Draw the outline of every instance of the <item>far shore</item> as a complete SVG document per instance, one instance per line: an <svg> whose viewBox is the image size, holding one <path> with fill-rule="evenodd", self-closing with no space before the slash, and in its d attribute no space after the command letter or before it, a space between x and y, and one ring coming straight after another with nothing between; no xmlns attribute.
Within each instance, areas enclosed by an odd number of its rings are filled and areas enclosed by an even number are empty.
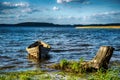
<svg viewBox="0 0 120 80"><path fill-rule="evenodd" d="M85 29L89 28L93 29L98 28L103 29L101 28L105 29L103 28L108 29L120 29L120 26L77 26L76 29Z"/></svg>

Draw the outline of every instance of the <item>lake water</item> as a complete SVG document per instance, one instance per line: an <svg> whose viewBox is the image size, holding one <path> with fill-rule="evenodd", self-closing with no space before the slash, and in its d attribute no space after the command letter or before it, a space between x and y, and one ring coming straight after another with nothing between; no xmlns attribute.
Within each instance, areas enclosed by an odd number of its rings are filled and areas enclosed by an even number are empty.
<svg viewBox="0 0 120 80"><path fill-rule="evenodd" d="M120 29L76 29L73 27L60 27L62 28L56 27L0 27L0 71L14 71L29 70L38 69L44 65L60 61L61 59L76 60L76 61L80 59L82 57L86 60L90 60L94 57L100 46L112 46L116 49L115 50L111 59L111 61L119 61L120 63ZM28 46L32 43L36 41L37 40L42 40L45 42L46 42L51 45L52 48L50 52L49 53L51 56L52 57L48 60L41 62L41 63L27 58L28 52L27 54L26 47Z"/></svg>

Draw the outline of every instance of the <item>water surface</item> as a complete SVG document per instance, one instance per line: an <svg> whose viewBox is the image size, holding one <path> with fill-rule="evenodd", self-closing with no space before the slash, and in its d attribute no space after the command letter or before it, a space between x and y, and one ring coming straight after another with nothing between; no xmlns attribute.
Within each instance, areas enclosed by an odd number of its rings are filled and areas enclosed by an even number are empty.
<svg viewBox="0 0 120 80"><path fill-rule="evenodd" d="M26 70L37 69L46 64L48 64L60 61L61 59L76 60L76 61L80 59L82 57L86 60L91 60L95 55L100 46L112 46L116 49L115 50L111 59L111 61L120 61L120 29L76 29L72 27L60 27L62 28L56 27L0 27L0 71L17 71ZM27 57L28 53L26 51L26 47L35 41L37 40L42 40L46 42L51 45L52 48L50 52L48 53L50 54L52 58L48 60L44 61L40 63L36 62L37 61L29 60Z"/></svg>

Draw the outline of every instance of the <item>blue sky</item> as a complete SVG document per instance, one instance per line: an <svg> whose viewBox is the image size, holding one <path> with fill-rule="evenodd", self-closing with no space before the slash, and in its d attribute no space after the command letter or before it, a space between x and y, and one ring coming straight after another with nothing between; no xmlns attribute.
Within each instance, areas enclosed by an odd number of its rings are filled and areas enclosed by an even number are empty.
<svg viewBox="0 0 120 80"><path fill-rule="evenodd" d="M59 24L98 24L115 23L120 23L120 0L0 0L0 23L12 23L12 24L24 22L45 22Z"/></svg>

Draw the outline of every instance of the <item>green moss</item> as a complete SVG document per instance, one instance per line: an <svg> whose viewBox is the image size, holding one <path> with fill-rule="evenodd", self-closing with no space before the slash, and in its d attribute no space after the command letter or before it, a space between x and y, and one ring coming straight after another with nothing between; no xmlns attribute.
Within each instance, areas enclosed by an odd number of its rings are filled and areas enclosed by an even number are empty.
<svg viewBox="0 0 120 80"><path fill-rule="evenodd" d="M93 72L91 73L85 72L81 65L81 64L83 61L83 59L79 59L81 60L77 62L75 61L68 61L64 59L62 60L61 60L59 64L55 64L53 65L54 67L52 68L57 69L62 69L62 71L58 72L47 72L39 70L25 71L18 72L14 72L0 73L0 80L84 80L82 79L91 80L120 80L120 68L119 66L117 67L116 65L116 68L112 68L105 71L101 70L103 69L96 71L98 72ZM61 76L63 77L58 77Z"/></svg>
<svg viewBox="0 0 120 80"><path fill-rule="evenodd" d="M74 62L71 67L72 70L76 72L79 72L80 67L78 66L81 65L77 62Z"/></svg>
<svg viewBox="0 0 120 80"><path fill-rule="evenodd" d="M80 63L84 62L84 58L82 56L79 61L80 61Z"/></svg>
<svg viewBox="0 0 120 80"><path fill-rule="evenodd" d="M90 75L89 79L87 80L120 80L120 74L119 76L120 73L119 69L111 69L107 70L106 72L104 72L101 70L99 70L95 73Z"/></svg>
<svg viewBox="0 0 120 80"><path fill-rule="evenodd" d="M39 71L34 70L36 71L25 71L17 72L13 72L1 73L0 76L0 80L17 80L15 79L20 80L32 80L32 76L33 77L36 75L40 75L45 73L39 70Z"/></svg>
<svg viewBox="0 0 120 80"><path fill-rule="evenodd" d="M66 59L63 59L60 61L60 65L61 69L65 68L65 66L66 68L69 63Z"/></svg>
<svg viewBox="0 0 120 80"><path fill-rule="evenodd" d="M54 65L56 64L52 65L52 68L65 70L66 71L78 73L79 72L84 72L86 70L83 69L81 63L85 60L82 58L81 57L79 62L75 61L67 61L66 59L62 59L59 64Z"/></svg>
<svg viewBox="0 0 120 80"><path fill-rule="evenodd" d="M70 73L71 73L71 72L75 74L77 73L78 75L79 73L81 78L82 75L81 74L85 74L83 75L87 74L87 79L90 80L120 80L120 70L119 65L117 69L113 68L113 69L106 70L106 71L103 69L101 69L97 71L97 70L93 68L88 65L84 66L84 62L86 65L86 61L85 63L83 58L80 58L80 61L76 62L78 61L70 61L64 60L66 59L61 60L59 64L56 64L54 68L57 69L63 69L61 70L66 71ZM85 67L90 67L86 69ZM90 73L88 72L91 71ZM75 79L76 80L76 76Z"/></svg>
<svg viewBox="0 0 120 80"><path fill-rule="evenodd" d="M105 72L101 71L103 70L98 70L97 72L93 73L86 73L88 74L82 73L83 74L78 73L77 74L75 73L62 72L64 71L56 72L48 72L36 71L32 71L16 72L12 72L4 73L0 74L0 80L120 80L120 75L119 77L120 71L119 67L118 69L110 69ZM61 76L63 77L58 77Z"/></svg>
<svg viewBox="0 0 120 80"><path fill-rule="evenodd" d="M22 75L18 78L21 80L33 80L29 77L30 76Z"/></svg>

